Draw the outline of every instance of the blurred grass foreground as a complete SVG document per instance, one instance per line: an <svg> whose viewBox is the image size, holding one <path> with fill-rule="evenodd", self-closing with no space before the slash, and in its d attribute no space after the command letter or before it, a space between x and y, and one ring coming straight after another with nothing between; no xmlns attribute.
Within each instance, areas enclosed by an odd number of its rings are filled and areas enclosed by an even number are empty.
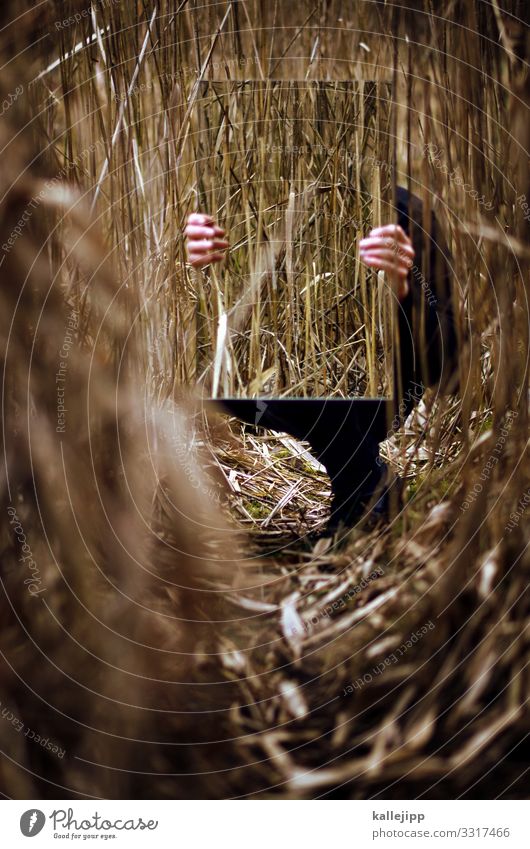
<svg viewBox="0 0 530 849"><path fill-rule="evenodd" d="M530 462L528 455L530 47L527 4L514 0L414 3L227 0L223 2L48 2L37 5L2 2L1 190L3 414L0 790L7 797L525 798L528 784ZM357 239L388 218L397 184L421 198L426 222L434 210L452 257L452 301L458 336L458 380L448 395L429 388L402 426L383 444L382 456L404 484L388 525L356 526L340 538L317 534L327 519L330 482L306 445L289 436L203 415L201 397L344 397L389 395L393 307L383 277L358 263ZM226 264L200 272L187 263L183 232L189 212L210 211L230 231L231 247Z"/></svg>

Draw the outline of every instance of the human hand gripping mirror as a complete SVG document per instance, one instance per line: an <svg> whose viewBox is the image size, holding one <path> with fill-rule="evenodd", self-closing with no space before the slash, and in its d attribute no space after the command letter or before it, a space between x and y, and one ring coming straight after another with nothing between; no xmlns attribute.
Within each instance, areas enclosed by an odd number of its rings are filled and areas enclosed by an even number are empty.
<svg viewBox="0 0 530 849"><path fill-rule="evenodd" d="M188 216L187 223L185 230L187 254L191 265L196 268L201 268L224 259L229 243L224 239L225 231L216 224L212 216L200 213L193 213Z"/></svg>
<svg viewBox="0 0 530 849"><path fill-rule="evenodd" d="M387 275L399 299L405 298L409 290L408 275L413 263L415 254L411 240L400 226L395 224L390 224L374 228L367 237L362 239L359 244L361 261L373 268L384 271Z"/></svg>

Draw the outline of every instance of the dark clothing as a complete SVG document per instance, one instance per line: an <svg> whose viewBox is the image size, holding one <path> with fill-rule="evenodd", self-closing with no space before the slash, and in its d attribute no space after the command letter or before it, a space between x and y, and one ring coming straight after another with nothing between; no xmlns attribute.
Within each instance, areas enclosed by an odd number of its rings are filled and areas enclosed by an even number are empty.
<svg viewBox="0 0 530 849"><path fill-rule="evenodd" d="M396 195L398 217L398 223L412 240L415 253L414 265L409 276L410 291L401 303L399 313L399 348L396 352L396 399L404 401L403 406L407 415L418 398L418 386L426 387L439 383L442 390L449 385L457 364L457 343L451 294L451 270L452 260L442 232L434 213L430 214L430 227L428 232L423 232L423 205L421 200L402 187L398 187ZM428 257L424 270L424 258L427 251Z"/></svg>

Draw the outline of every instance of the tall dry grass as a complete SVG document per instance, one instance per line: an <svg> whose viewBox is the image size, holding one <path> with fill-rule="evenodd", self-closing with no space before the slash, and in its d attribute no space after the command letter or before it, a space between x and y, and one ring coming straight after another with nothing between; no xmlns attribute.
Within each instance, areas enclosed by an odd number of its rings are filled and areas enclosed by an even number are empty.
<svg viewBox="0 0 530 849"><path fill-rule="evenodd" d="M197 657L215 648L213 621L223 616L217 588L234 579L235 536L208 495L211 484L197 455L198 430L193 430L193 416L170 404L155 404L138 377L130 291L120 279L97 224L91 219L88 200L73 182L50 166L51 151L44 148L42 136L33 132L27 102L20 96L13 100L0 125L1 173L0 357L2 365L2 426L0 614L0 749L0 793L14 798L192 796L222 792L208 771L219 747L206 745L217 738L222 724L217 715L224 697L217 688L214 706L215 734L208 731L209 698L203 698L206 672L197 678ZM2 77L2 102L27 83L20 61ZM204 712L201 730L189 725L189 704ZM193 738L204 745L190 749Z"/></svg>

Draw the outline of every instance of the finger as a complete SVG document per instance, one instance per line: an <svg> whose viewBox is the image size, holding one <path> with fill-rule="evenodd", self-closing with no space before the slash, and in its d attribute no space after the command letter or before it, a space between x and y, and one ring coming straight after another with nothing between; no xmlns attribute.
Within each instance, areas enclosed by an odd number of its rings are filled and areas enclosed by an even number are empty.
<svg viewBox="0 0 530 849"><path fill-rule="evenodd" d="M218 253L224 256L227 250L221 242L218 246L215 242L210 242L208 246L192 244L194 245L188 245L188 256L191 257L198 258L206 256L212 253Z"/></svg>
<svg viewBox="0 0 530 849"><path fill-rule="evenodd" d="M363 262L367 265L400 277L405 277L409 274L409 269L402 265L397 264L391 259L385 259L378 255L369 255L363 257Z"/></svg>
<svg viewBox="0 0 530 849"><path fill-rule="evenodd" d="M410 239L401 226L396 224L390 224L375 228L371 231L370 236L388 236L400 242L406 242L411 244Z"/></svg>
<svg viewBox="0 0 530 849"><path fill-rule="evenodd" d="M185 229L185 235L190 240L210 240L216 237L223 237L225 234L223 229L218 227L211 227L192 225L188 225Z"/></svg>
<svg viewBox="0 0 530 849"><path fill-rule="evenodd" d="M371 232L376 234L391 235L400 238L406 235L403 229L399 224L394 223L391 223L374 228L373 228Z"/></svg>
<svg viewBox="0 0 530 849"><path fill-rule="evenodd" d="M212 263L221 261L225 258L225 254L221 253L211 253L206 255L196 256L197 255L190 256L190 263L193 267L198 268L203 267Z"/></svg>
<svg viewBox="0 0 530 849"><path fill-rule="evenodd" d="M214 237L215 233L215 228L212 226L197 225L193 224L188 224L185 229L185 234L188 238L197 239L209 239Z"/></svg>
<svg viewBox="0 0 530 849"><path fill-rule="evenodd" d="M214 239L207 240L188 240L188 249L190 252L205 253L212 251L216 251L225 250L229 244L226 240Z"/></svg>
<svg viewBox="0 0 530 849"><path fill-rule="evenodd" d="M392 248L371 248L360 252L361 260L364 260L366 256L372 256L377 257L395 264L398 267L403 267L409 270L412 266L413 262L411 256L397 254Z"/></svg>
<svg viewBox="0 0 530 849"><path fill-rule="evenodd" d="M376 268L382 271L386 271L405 276L409 273L409 268L401 263L397 263L393 257L386 257L379 254L367 254L363 259L364 264L368 265L372 268Z"/></svg>
<svg viewBox="0 0 530 849"><path fill-rule="evenodd" d="M407 277L407 274L397 274L395 268L386 264L387 263L380 264L376 257L373 262L371 260L367 263L386 273L397 296L400 301L404 299L409 292L410 288Z"/></svg>
<svg viewBox="0 0 530 849"><path fill-rule="evenodd" d="M404 254L412 258L415 254L413 247L407 243L397 243L386 237L379 236L375 237L370 236L360 241L359 246L361 251L371 251L381 249L389 249L395 252L397 255Z"/></svg>
<svg viewBox="0 0 530 849"><path fill-rule="evenodd" d="M366 256L375 256L388 261L392 262L397 266L402 266L408 269L412 267L413 263L413 257L405 253L397 252L391 248L385 247L373 247L359 251L361 260L364 260Z"/></svg>
<svg viewBox="0 0 530 849"><path fill-rule="evenodd" d="M214 224L214 218L210 215L202 213L191 213L188 217L188 223L200 225L210 225Z"/></svg>

